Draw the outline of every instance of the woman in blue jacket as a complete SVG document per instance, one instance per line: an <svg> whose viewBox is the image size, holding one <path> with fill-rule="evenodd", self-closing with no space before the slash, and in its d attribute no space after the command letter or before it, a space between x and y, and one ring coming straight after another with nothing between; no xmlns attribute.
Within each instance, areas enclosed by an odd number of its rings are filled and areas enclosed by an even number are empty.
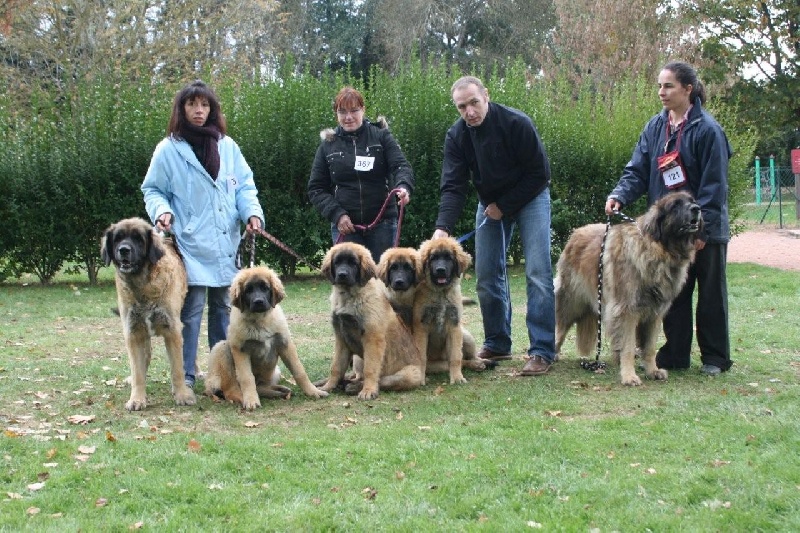
<svg viewBox="0 0 800 533"><path fill-rule="evenodd" d="M208 297L208 335L209 347L226 338L230 304L228 288L236 272L235 259L240 240L240 221L245 222L247 233L256 232L263 226L264 215L258 200L252 172L236 143L226 135L226 124L217 95L203 81L195 81L178 92L175 97L166 137L157 145L141 188L148 214L158 228L174 235L186 269L189 288L182 311L185 382L190 388L194 385L199 332L207 293Z"/></svg>
<svg viewBox="0 0 800 533"><path fill-rule="evenodd" d="M645 127L619 182L609 196L605 208L608 215L646 194L650 205L672 190L685 190L691 193L701 208L705 230L696 243L697 252L695 261L690 268L686 284L663 320L666 343L659 349L656 360L658 367L668 369L689 369L693 334L692 297L696 284L699 291L696 312L697 337L702 363L701 372L707 375L717 375L731 367L729 338L726 270L727 245L730 235L728 212L728 163L733 151L720 125L701 107L706 99L704 89L693 68L684 62L671 62L664 66L658 77L658 94L664 110L651 119Z"/></svg>

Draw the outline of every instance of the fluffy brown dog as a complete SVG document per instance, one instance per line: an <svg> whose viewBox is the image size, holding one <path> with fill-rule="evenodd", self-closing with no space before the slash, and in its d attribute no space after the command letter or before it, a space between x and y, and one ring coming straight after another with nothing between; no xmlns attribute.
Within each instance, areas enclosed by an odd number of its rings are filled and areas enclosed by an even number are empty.
<svg viewBox="0 0 800 533"><path fill-rule="evenodd" d="M332 283L331 303L332 309L332 324L335 336L335 349L330 374L322 389L328 391L334 390L341 382L355 355L363 359L363 379L352 382L346 387L347 392L353 393L358 392L359 399L374 399L381 389L398 391L410 389L424 384L424 359L416 349L410 331L401 321L393 310L385 293L383 283L375 277L376 266L368 250L359 244L351 243L341 243L332 247L326 254L323 261L322 272Z"/></svg>
<svg viewBox="0 0 800 533"><path fill-rule="evenodd" d="M290 335L286 318L279 304L286 297L283 285L275 272L266 267L253 267L239 272L232 282L230 289L232 308L226 341L221 341L214 346L209 356L209 371L205 381L205 394L220 396L230 401L241 404L244 409L251 410L261 406L259 397L276 398L286 398L292 392L289 388L277 385L281 373L276 367L278 358L281 359L305 394L313 398L326 397L328 393L318 389L311 383L298 357L295 345Z"/></svg>
<svg viewBox="0 0 800 533"><path fill-rule="evenodd" d="M163 336L169 361L173 396L178 405L193 405L196 401L194 393L184 382L182 326L180 314L187 290L187 281L184 267L172 244L166 244L147 221L140 218L130 218L119 221L106 229L101 244L101 257L106 265L114 264L118 304L129 361L131 376L131 395L125 406L130 411L143 410L147 404L145 381L151 358L151 336Z"/></svg>
<svg viewBox="0 0 800 533"><path fill-rule="evenodd" d="M448 237L428 240L420 246L417 272L418 282L414 299L412 329L416 346L422 353L427 354L427 370L438 372L449 370L450 384L466 383L462 370L462 347L464 342L462 322L463 308L461 289L461 275L470 264L471 258L461 247L455 239Z"/></svg>
<svg viewBox="0 0 800 533"><path fill-rule="evenodd" d="M615 360L619 361L621 380L624 385L641 385L634 366L636 348L640 347L646 378L662 380L667 379L667 371L656 367L655 358L659 326L671 303L684 285L689 265L694 260L696 235L702 230L703 223L699 207L687 192L674 192L660 199L633 223L623 223L611 227L606 238L603 266L602 307L604 324ZM597 294L599 260L605 225L595 224L575 229L558 261L555 285L556 303L556 348L558 352L570 327L576 323L578 355L588 356L596 340L598 315Z"/></svg>
<svg viewBox="0 0 800 533"><path fill-rule="evenodd" d="M384 283L391 305L408 327L413 327L413 309L418 286L421 278L418 274L422 269L419 251L413 248L391 248L382 254L377 270L378 276ZM477 347L474 338L470 332L462 326L462 368L466 368L476 371L482 371L493 366L493 364L477 358ZM435 345L428 343L426 373L444 372L449 370L449 361L443 358L443 354L439 353ZM425 292L426 297L430 296L432 292Z"/></svg>

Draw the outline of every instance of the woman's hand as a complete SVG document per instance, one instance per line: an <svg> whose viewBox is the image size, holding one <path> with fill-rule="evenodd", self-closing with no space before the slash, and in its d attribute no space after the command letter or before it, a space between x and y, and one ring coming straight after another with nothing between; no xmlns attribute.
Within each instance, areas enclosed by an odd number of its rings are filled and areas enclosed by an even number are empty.
<svg viewBox="0 0 800 533"><path fill-rule="evenodd" d="M347 214L343 214L339 219L337 223L337 229L341 235L346 235L351 234L356 230L350 218Z"/></svg>
<svg viewBox="0 0 800 533"><path fill-rule="evenodd" d="M250 235L256 233L260 233L261 229L261 222L258 216L251 216L248 220L246 227L246 232Z"/></svg>

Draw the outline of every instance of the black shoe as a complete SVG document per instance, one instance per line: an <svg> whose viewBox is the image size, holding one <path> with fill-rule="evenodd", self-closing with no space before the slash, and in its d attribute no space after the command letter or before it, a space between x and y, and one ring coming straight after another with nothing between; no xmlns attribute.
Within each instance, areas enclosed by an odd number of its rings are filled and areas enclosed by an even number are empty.
<svg viewBox="0 0 800 533"><path fill-rule="evenodd" d="M703 364L700 370L701 373L708 376L716 376L722 373L722 369L717 366L709 364Z"/></svg>

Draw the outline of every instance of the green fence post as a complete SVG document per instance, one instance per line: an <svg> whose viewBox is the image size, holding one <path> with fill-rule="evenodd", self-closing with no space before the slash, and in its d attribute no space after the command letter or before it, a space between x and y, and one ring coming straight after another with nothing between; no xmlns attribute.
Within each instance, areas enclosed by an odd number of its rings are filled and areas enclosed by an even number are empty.
<svg viewBox="0 0 800 533"><path fill-rule="evenodd" d="M760 161L760 157L756 155L755 160L755 197L756 205L761 205L761 178Z"/></svg>

